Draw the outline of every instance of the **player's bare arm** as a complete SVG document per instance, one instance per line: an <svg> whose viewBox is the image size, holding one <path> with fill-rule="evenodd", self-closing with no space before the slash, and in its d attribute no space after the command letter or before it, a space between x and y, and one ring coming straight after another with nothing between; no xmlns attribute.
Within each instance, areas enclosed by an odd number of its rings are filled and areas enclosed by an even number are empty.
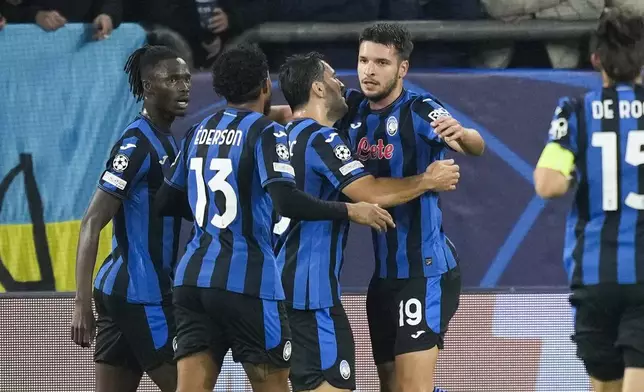
<svg viewBox="0 0 644 392"><path fill-rule="evenodd" d="M95 330L95 321L92 306L92 278L98 250L100 232L117 213L121 205L121 200L100 189L97 189L81 222L80 234L77 252L76 271L76 278L77 286L74 311L71 328L71 337L74 342L83 347L89 347L94 336Z"/></svg>
<svg viewBox="0 0 644 392"><path fill-rule="evenodd" d="M370 175L360 178L348 185L343 190L344 194L354 200L377 204L385 208L401 205L420 196L429 191L435 192L450 191L455 189L460 177L459 166L455 164L453 159L436 161L429 165L424 173L404 178L376 178Z"/></svg>
<svg viewBox="0 0 644 392"><path fill-rule="evenodd" d="M348 219L359 224L367 225L379 231L386 231L388 227L396 227L390 214L379 206L369 203L345 203L320 200L296 188L294 184L283 182L276 182L268 185L268 191L274 204L275 209L279 215L290 219L310 221L321 220L337 220Z"/></svg>
<svg viewBox="0 0 644 392"><path fill-rule="evenodd" d="M479 132L474 129L463 127L458 120L450 116L445 116L431 122L431 125L438 136L442 139L453 149L461 154L473 156L481 156L485 148L485 143Z"/></svg>

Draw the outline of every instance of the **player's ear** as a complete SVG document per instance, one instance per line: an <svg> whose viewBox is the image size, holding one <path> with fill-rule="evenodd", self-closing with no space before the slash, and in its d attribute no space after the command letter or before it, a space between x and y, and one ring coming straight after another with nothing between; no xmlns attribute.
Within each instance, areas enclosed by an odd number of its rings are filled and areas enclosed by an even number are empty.
<svg viewBox="0 0 644 392"><path fill-rule="evenodd" d="M142 83L145 96L146 95L148 95L150 93L151 89L152 86L150 81L148 80L143 80Z"/></svg>
<svg viewBox="0 0 644 392"><path fill-rule="evenodd" d="M408 60L404 60L400 62L399 69L399 78L402 79L405 77L409 69L409 62Z"/></svg>
<svg viewBox="0 0 644 392"><path fill-rule="evenodd" d="M323 83L318 81L314 81L311 86L311 90L314 95L319 98L324 98L325 94L324 84Z"/></svg>
<svg viewBox="0 0 644 392"><path fill-rule="evenodd" d="M267 94L270 92L272 86L270 78L266 78L262 87L262 93Z"/></svg>

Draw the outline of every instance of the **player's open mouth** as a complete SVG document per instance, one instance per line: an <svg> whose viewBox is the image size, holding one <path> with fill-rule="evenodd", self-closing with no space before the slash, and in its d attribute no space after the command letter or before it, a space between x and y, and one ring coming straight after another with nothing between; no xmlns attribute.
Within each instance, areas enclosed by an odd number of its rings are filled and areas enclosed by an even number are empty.
<svg viewBox="0 0 644 392"><path fill-rule="evenodd" d="M181 99L177 100L177 103L180 108L184 109L188 107L189 99L187 98L185 99Z"/></svg>

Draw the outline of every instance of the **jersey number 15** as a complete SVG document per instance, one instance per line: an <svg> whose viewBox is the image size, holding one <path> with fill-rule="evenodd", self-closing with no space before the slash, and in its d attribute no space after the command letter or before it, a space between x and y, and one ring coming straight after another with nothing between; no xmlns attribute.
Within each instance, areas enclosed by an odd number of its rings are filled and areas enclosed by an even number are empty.
<svg viewBox="0 0 644 392"><path fill-rule="evenodd" d="M225 204L224 211L214 215L210 222L214 226L220 229L228 227L235 219L237 215L237 196L233 187L227 181L228 176L232 173L233 169L231 160L227 158L214 158L210 160L209 169L216 172L214 176L207 183L209 189L213 194L218 191L222 192L225 200ZM195 208L195 220L200 227L204 227L204 218L206 214L206 209L207 199L203 169L203 158L192 158L190 161L190 170L194 170L196 175L197 196L197 200Z"/></svg>
<svg viewBox="0 0 644 392"><path fill-rule="evenodd" d="M617 199L619 183L617 141L618 135L614 132L597 132L592 135L591 146L601 148L602 170L602 200L603 210L608 211L617 211L620 203ZM641 150L644 145L644 131L640 130L633 130L628 133L625 158L626 163L634 166L638 166L644 163L644 151ZM629 192L625 200L625 204L629 207L639 210L644 210L644 196L633 192Z"/></svg>

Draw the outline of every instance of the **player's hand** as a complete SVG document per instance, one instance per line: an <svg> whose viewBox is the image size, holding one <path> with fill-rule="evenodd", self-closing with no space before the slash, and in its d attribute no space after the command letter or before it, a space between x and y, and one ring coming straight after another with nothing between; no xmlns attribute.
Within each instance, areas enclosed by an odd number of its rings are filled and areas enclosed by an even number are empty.
<svg viewBox="0 0 644 392"><path fill-rule="evenodd" d="M42 28L46 31L54 31L65 25L68 21L61 14L54 10L52 11L38 11L35 18L36 23Z"/></svg>
<svg viewBox="0 0 644 392"><path fill-rule="evenodd" d="M95 335L96 324L90 300L89 304L85 303L76 302L74 308L71 326L71 337L74 343L82 347L90 347Z"/></svg>
<svg viewBox="0 0 644 392"><path fill-rule="evenodd" d="M427 185L427 189L436 192L448 191L455 190L460 177L460 170L459 166L455 164L453 159L449 159L447 160L441 160L435 161L427 167L424 175Z"/></svg>
<svg viewBox="0 0 644 392"><path fill-rule="evenodd" d="M360 202L352 204L347 202L347 207L349 218L352 221L360 224L367 225L380 232L386 231L388 226L394 228L395 225L391 216L387 211L379 207L378 205L364 202Z"/></svg>
<svg viewBox="0 0 644 392"><path fill-rule="evenodd" d="M95 18L93 22L94 30L95 31L93 37L95 40L101 40L109 38L110 35L113 30L113 23L112 19L109 15L105 14L100 14Z"/></svg>
<svg viewBox="0 0 644 392"><path fill-rule="evenodd" d="M220 8L215 8L213 12L213 17L209 21L208 29L212 31L212 32L216 34L220 34L224 32L229 28L229 24L228 15Z"/></svg>
<svg viewBox="0 0 644 392"><path fill-rule="evenodd" d="M437 135L446 142L455 141L459 140L466 134L466 130L457 120L452 117L446 116L447 117L442 117L432 122L431 126L435 128L434 130Z"/></svg>

